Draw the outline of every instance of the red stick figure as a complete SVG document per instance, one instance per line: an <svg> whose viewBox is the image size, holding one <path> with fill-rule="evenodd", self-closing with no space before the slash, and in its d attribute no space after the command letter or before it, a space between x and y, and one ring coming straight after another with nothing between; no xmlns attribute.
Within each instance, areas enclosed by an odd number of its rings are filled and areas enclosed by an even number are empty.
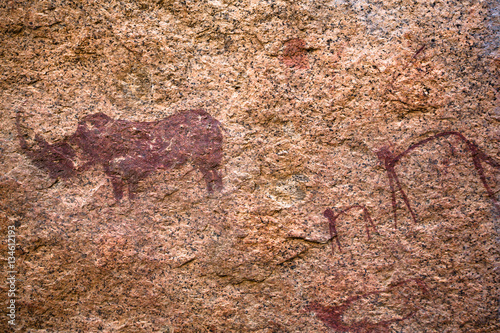
<svg viewBox="0 0 500 333"><path fill-rule="evenodd" d="M344 214L354 208L359 208L363 210L363 217L366 223L366 232L369 240L370 238L369 226L371 226L376 233L377 230L366 207L361 205L353 205L341 210L338 214L334 214L332 210L328 208L324 211L324 215L329 221L330 239L335 239L340 252L341 250L341 246L336 228L336 222L339 216ZM334 245L332 241L332 252L334 252Z"/></svg>

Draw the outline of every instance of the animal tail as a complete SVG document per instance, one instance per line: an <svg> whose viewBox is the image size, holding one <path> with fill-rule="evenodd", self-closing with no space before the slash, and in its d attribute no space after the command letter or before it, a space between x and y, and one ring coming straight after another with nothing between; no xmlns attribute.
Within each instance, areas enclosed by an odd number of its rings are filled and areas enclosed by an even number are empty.
<svg viewBox="0 0 500 333"><path fill-rule="evenodd" d="M29 151L29 148L26 140L21 130L21 126L20 121L21 115L20 117L21 112L20 111L16 111L16 127L18 136L20 143L21 148L26 151Z"/></svg>

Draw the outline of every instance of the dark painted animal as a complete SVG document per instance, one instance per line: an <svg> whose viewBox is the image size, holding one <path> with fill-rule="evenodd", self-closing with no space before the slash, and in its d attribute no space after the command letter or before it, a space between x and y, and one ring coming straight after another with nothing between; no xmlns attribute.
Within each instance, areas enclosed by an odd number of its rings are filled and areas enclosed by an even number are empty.
<svg viewBox="0 0 500 333"><path fill-rule="evenodd" d="M217 170L223 157L222 144L223 139L220 122L203 110L190 110L178 113L161 120L149 122L139 122L123 120L115 120L102 113L98 113L86 116L79 123L75 133L54 144L50 144L38 135L34 138L39 147L30 147L21 132L19 113L17 117L17 126L20 143L23 150L36 166L47 171L50 177L55 179L72 177L78 172L95 165L100 165L111 182L115 198L119 201L123 196L123 187L128 184L129 198L133 198L137 183L157 169L169 169L190 162L203 174L208 192L222 188L222 178ZM78 161L81 166L77 167L74 162Z"/></svg>

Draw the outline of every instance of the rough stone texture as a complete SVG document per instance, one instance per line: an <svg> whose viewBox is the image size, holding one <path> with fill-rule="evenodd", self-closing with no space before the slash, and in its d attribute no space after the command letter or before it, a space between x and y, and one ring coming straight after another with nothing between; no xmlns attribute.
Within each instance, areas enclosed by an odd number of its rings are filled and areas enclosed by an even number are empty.
<svg viewBox="0 0 500 333"><path fill-rule="evenodd" d="M3 1L0 5L0 157L1 257L7 262L7 226L17 225L17 331L24 332L495 332L499 331L499 199L500 180L499 3L495 1L356 1L352 0L312 1L195 1L191 0ZM116 121L141 123L161 121L186 110L203 110L221 124L223 160L211 163L209 180L189 157L169 169L156 169L138 178L132 197L117 198L105 162L79 170L78 146L73 157L65 145L84 119L100 113ZM54 177L41 162L66 157L66 167L76 172L70 177ZM137 162L141 156L136 147L120 157ZM120 164L121 176L139 171L133 164ZM222 176L222 188L206 189L217 173ZM7 304L7 283L0 284L0 304ZM0 330L10 330L3 305ZM108 148L114 151L124 139L117 134ZM437 134L396 161L390 159ZM438 136L451 130L461 133L468 142L457 136ZM45 152L53 152L37 161L30 152ZM15 119L27 146L23 150ZM8 269L3 265L2 282Z"/></svg>

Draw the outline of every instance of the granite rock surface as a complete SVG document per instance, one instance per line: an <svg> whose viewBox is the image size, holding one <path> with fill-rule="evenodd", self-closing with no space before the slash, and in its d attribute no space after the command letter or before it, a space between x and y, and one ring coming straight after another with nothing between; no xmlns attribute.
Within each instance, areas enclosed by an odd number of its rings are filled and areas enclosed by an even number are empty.
<svg viewBox="0 0 500 333"><path fill-rule="evenodd" d="M498 1L237 0L158 0L8 1L0 3L0 251L3 282L8 278L8 230L15 229L16 298L8 297L9 283L0 285L0 330L26 332L499 332L500 130L500 15ZM15 326L9 323L7 304L15 298Z"/></svg>

